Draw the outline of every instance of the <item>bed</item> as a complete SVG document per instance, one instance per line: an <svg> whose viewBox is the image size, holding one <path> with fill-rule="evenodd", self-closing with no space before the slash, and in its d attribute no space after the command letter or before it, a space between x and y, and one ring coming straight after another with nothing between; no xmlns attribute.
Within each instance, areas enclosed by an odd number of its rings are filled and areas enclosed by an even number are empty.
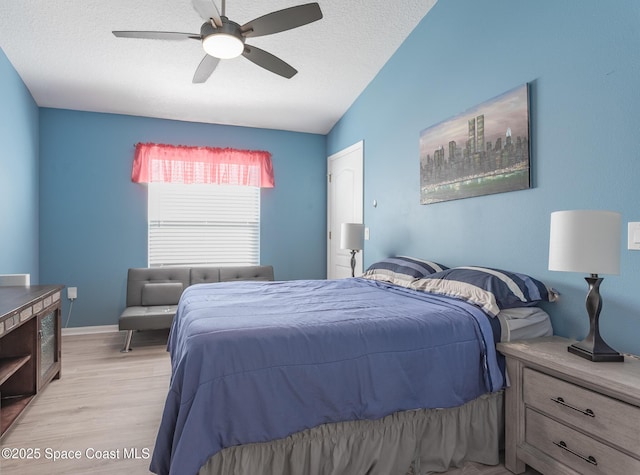
<svg viewBox="0 0 640 475"><path fill-rule="evenodd" d="M555 293L530 276L485 268L469 267L449 269L437 263L396 256L372 265L362 278L276 282L242 282L193 285L182 294L167 346L171 354L172 376L150 468L156 474L362 474L424 473L472 460L496 465L502 424L501 400L505 377L495 347L509 321L527 319L521 315L497 316L507 310L539 315L540 309L525 310L541 301L553 301Z"/></svg>

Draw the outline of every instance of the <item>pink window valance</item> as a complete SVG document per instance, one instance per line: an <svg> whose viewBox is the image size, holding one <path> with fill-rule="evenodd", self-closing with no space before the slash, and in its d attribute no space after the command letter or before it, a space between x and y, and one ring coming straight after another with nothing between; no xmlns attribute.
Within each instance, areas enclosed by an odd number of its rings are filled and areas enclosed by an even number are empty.
<svg viewBox="0 0 640 475"><path fill-rule="evenodd" d="M132 173L132 181L138 183L149 183L153 182L170 183L201 184L226 184L263 187L269 188L274 187L274 176L270 153L265 151L241 150L229 148L196 147L146 143L136 144Z"/></svg>

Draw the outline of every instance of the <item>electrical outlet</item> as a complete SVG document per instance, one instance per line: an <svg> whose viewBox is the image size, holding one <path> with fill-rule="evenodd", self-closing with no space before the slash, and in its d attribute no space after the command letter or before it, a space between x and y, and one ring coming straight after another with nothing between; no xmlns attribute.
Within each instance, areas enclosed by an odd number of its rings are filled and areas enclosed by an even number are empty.
<svg viewBox="0 0 640 475"><path fill-rule="evenodd" d="M67 290L67 298L70 300L75 300L77 297L77 287L68 287Z"/></svg>

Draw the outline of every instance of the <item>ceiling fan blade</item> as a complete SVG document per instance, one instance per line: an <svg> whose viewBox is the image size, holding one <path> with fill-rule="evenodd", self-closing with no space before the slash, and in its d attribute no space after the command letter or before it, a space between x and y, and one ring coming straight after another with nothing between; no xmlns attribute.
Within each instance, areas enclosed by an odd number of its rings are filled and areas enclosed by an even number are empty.
<svg viewBox="0 0 640 475"><path fill-rule="evenodd" d="M212 19L217 27L222 26L222 22L220 16L220 14L213 0L192 0L193 7L198 13L205 21Z"/></svg>
<svg viewBox="0 0 640 475"><path fill-rule="evenodd" d="M274 73L289 79L298 73L296 72L298 71L282 60L271 54L261 49L254 46L245 45L245 49L242 55L257 65Z"/></svg>
<svg viewBox="0 0 640 475"><path fill-rule="evenodd" d="M179 40L194 39L201 40L201 35L192 33L168 32L147 31L113 31L112 33L117 37L150 39L173 40Z"/></svg>
<svg viewBox="0 0 640 475"><path fill-rule="evenodd" d="M321 19L323 15L318 3L310 3L276 11L255 19L243 25L241 29L243 36L248 37L254 37L272 34L291 29L308 24Z"/></svg>
<svg viewBox="0 0 640 475"><path fill-rule="evenodd" d="M217 58L209 55L205 55L205 56L197 68L192 81L194 83L204 83L211 75L216 68L220 60Z"/></svg>

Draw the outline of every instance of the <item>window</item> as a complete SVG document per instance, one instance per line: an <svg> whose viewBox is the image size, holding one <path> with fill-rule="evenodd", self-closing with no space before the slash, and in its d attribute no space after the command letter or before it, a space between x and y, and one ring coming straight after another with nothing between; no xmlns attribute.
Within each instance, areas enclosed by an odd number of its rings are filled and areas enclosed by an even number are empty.
<svg viewBox="0 0 640 475"><path fill-rule="evenodd" d="M260 261L259 251L260 245L260 188L251 186L218 185L210 184L148 183L148 266L152 267L178 265L201 265L206 264L219 266L246 265L258 265Z"/></svg>
<svg viewBox="0 0 640 475"><path fill-rule="evenodd" d="M148 267L179 265L213 265L217 266L258 265L260 261L260 189L274 187L273 167L270 153L266 151L147 143L136 143L131 178L133 183L148 183Z"/></svg>

